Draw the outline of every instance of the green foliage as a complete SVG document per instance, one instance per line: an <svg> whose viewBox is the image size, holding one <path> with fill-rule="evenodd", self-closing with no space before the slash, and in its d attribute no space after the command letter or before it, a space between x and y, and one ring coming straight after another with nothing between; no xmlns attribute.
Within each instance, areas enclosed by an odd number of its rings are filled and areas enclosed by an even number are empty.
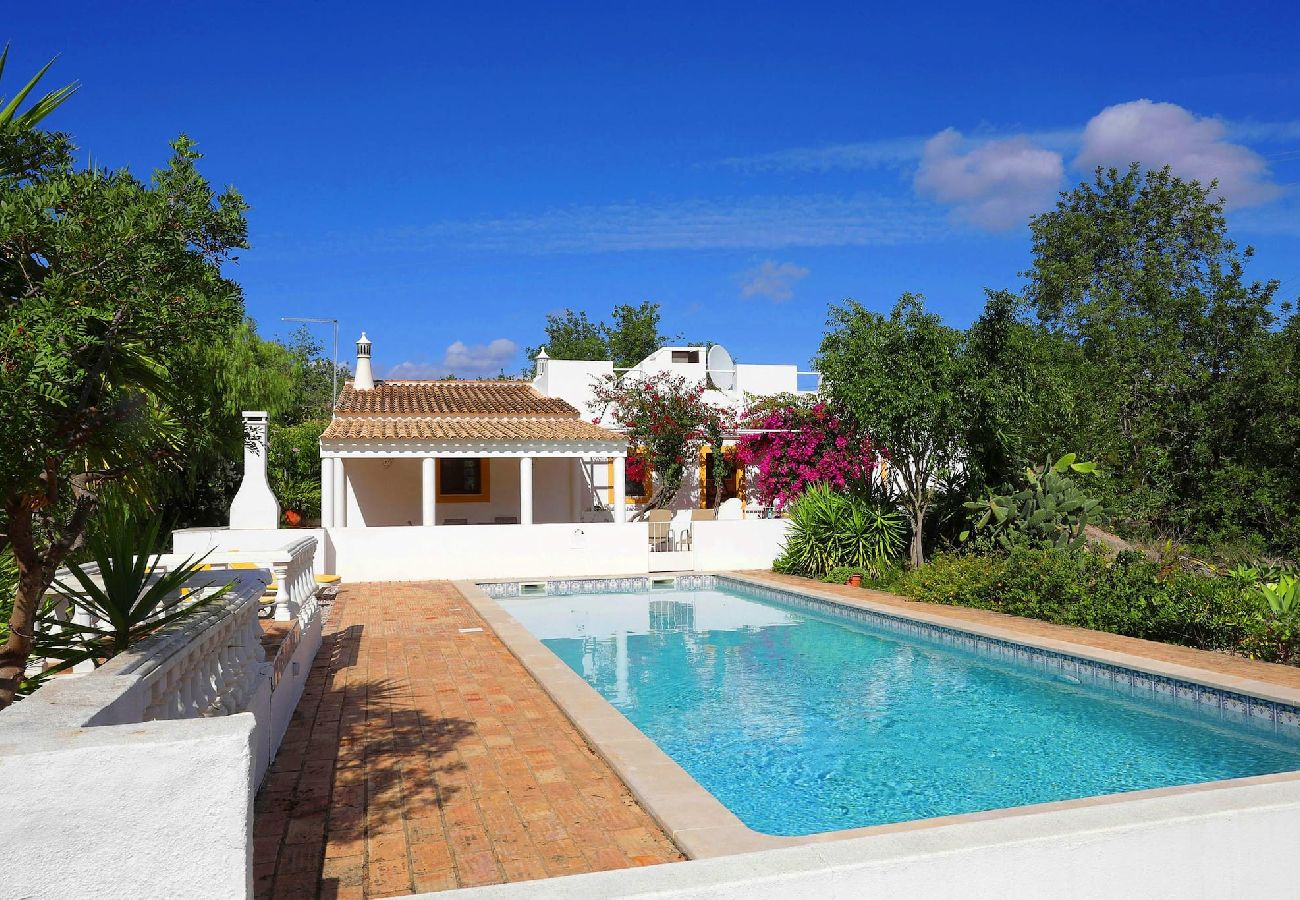
<svg viewBox="0 0 1300 900"><path fill-rule="evenodd" d="M1159 566L1134 553L1122 553L1113 558L1095 550L1017 548L1004 555L938 554L926 568L909 572L901 578L900 591L919 600L984 609L1107 632L1213 650L1250 649L1248 626L1256 605L1248 592L1229 580L1180 571L1161 577Z"/></svg>
<svg viewBox="0 0 1300 900"><path fill-rule="evenodd" d="M1276 580L1255 585L1252 595L1257 601L1257 610L1250 624L1250 630L1258 648L1266 655L1279 662L1290 662L1295 654L1297 642L1300 637L1300 577L1289 574L1280 574Z"/></svg>
<svg viewBox="0 0 1300 900"><path fill-rule="evenodd" d="M845 584L850 577L856 575L862 578L870 577L871 573L867 567L849 566L836 566L819 578L823 583L836 584Z"/></svg>
<svg viewBox="0 0 1300 900"><path fill-rule="evenodd" d="M162 573L157 573L158 554L151 556L148 549L157 546L162 521L156 518L139 524L123 507L111 506L105 510L103 526L89 541L90 554L99 569L94 575L78 564L68 566L73 582L57 580L53 583L55 593L89 617L95 625L59 619L48 613L37 618L42 630L60 633L70 640L67 646L39 651L61 661L46 672L46 676L69 668L87 659L98 665L174 621L192 615L225 593L229 585L187 584L200 570L202 559L192 557Z"/></svg>
<svg viewBox="0 0 1300 900"><path fill-rule="evenodd" d="M1071 474L1091 475L1097 471L1095 462L1078 462L1075 454L1069 452L1054 463L1049 461L1040 468L1032 466L1024 471L1026 485L1013 493L1009 485L1001 495L991 493L985 500L964 503L973 518L971 530L960 534L963 542L974 536L985 539L1005 550L1018 546L1042 548L1082 547L1085 540L1085 527L1101 518L1102 512L1099 501L1088 496L1076 483Z"/></svg>
<svg viewBox="0 0 1300 900"><path fill-rule="evenodd" d="M556 359L585 360L602 360L611 358L609 348L604 336L602 324L590 320L586 312L567 309L546 315L545 338L544 346L549 357ZM531 347L526 349L526 356L531 359L536 356L539 348Z"/></svg>
<svg viewBox="0 0 1300 900"><path fill-rule="evenodd" d="M970 422L970 407L963 392L966 368L962 359L963 334L942 324L938 316L925 312L921 296L904 293L888 317L873 312L854 300L830 308L829 329L821 344L816 366L822 374L822 390L833 406L890 451L891 470L902 485L901 501L909 513L912 536L910 556L914 566L923 564L922 540L925 520L943 483L953 475Z"/></svg>
<svg viewBox="0 0 1300 900"><path fill-rule="evenodd" d="M9 100L0 95L0 125L0 130L16 133L30 132L46 117L56 109L76 91L78 86L73 83L49 92L39 97L27 109L22 110L23 104L55 62L51 60L40 70ZM9 51L9 45L0 52L0 76L2 78Z"/></svg>
<svg viewBox="0 0 1300 900"><path fill-rule="evenodd" d="M789 508L790 525L782 555L774 566L777 571L820 577L841 567L851 567L861 574L876 575L881 567L901 552L906 528L898 514L867 499L837 492L825 484L816 484L806 490Z"/></svg>
<svg viewBox="0 0 1300 900"><path fill-rule="evenodd" d="M268 475L272 489L284 510L295 510L306 519L320 519L321 496L319 446L320 436L330 422L318 419L288 426L272 426L270 430L268 458Z"/></svg>
<svg viewBox="0 0 1300 900"><path fill-rule="evenodd" d="M613 307L611 322L593 322L584 311L565 310L547 315L545 348L549 357L556 359L579 360L611 360L616 368L631 368L676 337L660 333L660 305L649 300L637 305L623 304ZM527 358L534 358L540 348L530 347L525 350Z"/></svg>
<svg viewBox="0 0 1300 900"><path fill-rule="evenodd" d="M222 370L212 348L224 344L243 317L241 290L221 270L246 243L245 202L232 188L217 194L198 172L199 153L184 135L173 142L171 160L146 183L125 170L76 169L65 137L6 127L0 133L0 273L0 483L0 544L12 548L21 572L8 636L0 655L0 707L10 702L31 648L30 625L55 570L81 547L101 494L110 484L140 503L174 492L184 469L218 457L227 437L221 429L223 398L214 388Z"/></svg>
<svg viewBox="0 0 1300 900"><path fill-rule="evenodd" d="M21 181L46 166L64 164L70 159L70 147L62 135L44 133L37 130L39 123L72 95L77 89L77 84L73 83L43 94L23 111L23 105L53 64L52 59L10 99L0 98L0 164L0 184ZM0 77L2 77L9 49L7 44L0 56Z"/></svg>
<svg viewBox="0 0 1300 900"><path fill-rule="evenodd" d="M1098 170L1094 179L1063 196L1056 208L1032 220L1034 260L1025 297L1040 321L1076 347L1084 365L1077 371L1091 399L1072 445L1107 465L1106 504L1132 531L1205 539L1236 539L1252 529L1268 530L1275 546L1294 545L1293 517L1300 508L1300 479L1293 450L1300 405L1294 347L1278 337L1274 304L1277 282L1248 282L1244 268L1253 251L1231 242L1216 187L1178 179L1167 169L1143 172L1136 164L1124 172Z"/></svg>

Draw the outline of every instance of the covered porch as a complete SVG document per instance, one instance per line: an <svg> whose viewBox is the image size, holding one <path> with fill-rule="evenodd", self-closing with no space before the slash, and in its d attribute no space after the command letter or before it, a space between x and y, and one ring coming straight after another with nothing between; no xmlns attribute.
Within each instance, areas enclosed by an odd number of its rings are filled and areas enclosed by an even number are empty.
<svg viewBox="0 0 1300 900"><path fill-rule="evenodd" d="M479 446L424 448L322 448L322 523L328 527L525 525L565 523L622 522L626 521L625 450L616 439L599 448L576 446L539 447Z"/></svg>

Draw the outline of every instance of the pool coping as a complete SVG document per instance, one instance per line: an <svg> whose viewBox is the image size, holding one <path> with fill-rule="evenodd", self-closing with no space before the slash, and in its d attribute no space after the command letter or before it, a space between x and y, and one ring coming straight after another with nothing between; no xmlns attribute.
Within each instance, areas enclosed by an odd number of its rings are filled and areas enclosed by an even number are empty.
<svg viewBox="0 0 1300 900"><path fill-rule="evenodd" d="M773 836L751 829L498 604L475 581L455 581L458 590L570 720L597 753L610 765L645 809L689 858L698 859L871 836L903 833L1124 804L1165 797L1179 797L1270 784L1300 781L1300 771L1112 794L796 836ZM709 573L753 587L806 596L835 607L858 608L893 618L918 622L1054 652L1300 707L1300 690L1122 652L1033 635L993 625L961 621L920 610L903 610L864 598L850 598L804 586L795 587L737 572ZM517 582L521 579L486 579Z"/></svg>

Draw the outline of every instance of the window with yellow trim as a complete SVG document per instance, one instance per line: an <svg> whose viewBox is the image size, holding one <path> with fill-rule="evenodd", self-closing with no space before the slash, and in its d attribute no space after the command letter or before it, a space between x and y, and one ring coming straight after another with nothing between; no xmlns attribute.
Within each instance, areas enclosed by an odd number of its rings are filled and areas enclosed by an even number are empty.
<svg viewBox="0 0 1300 900"><path fill-rule="evenodd" d="M449 502L486 502L490 500L490 469L489 460L478 458L441 458L437 460L436 495L438 501Z"/></svg>

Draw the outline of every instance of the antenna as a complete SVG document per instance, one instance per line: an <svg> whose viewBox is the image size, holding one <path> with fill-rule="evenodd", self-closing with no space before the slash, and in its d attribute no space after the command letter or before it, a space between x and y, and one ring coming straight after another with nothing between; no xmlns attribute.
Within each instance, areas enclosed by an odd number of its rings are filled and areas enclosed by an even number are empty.
<svg viewBox="0 0 1300 900"><path fill-rule="evenodd" d="M734 361L729 352L721 344L714 344L707 352L706 366L708 378L716 389L722 391L733 391L736 386L736 369Z"/></svg>

